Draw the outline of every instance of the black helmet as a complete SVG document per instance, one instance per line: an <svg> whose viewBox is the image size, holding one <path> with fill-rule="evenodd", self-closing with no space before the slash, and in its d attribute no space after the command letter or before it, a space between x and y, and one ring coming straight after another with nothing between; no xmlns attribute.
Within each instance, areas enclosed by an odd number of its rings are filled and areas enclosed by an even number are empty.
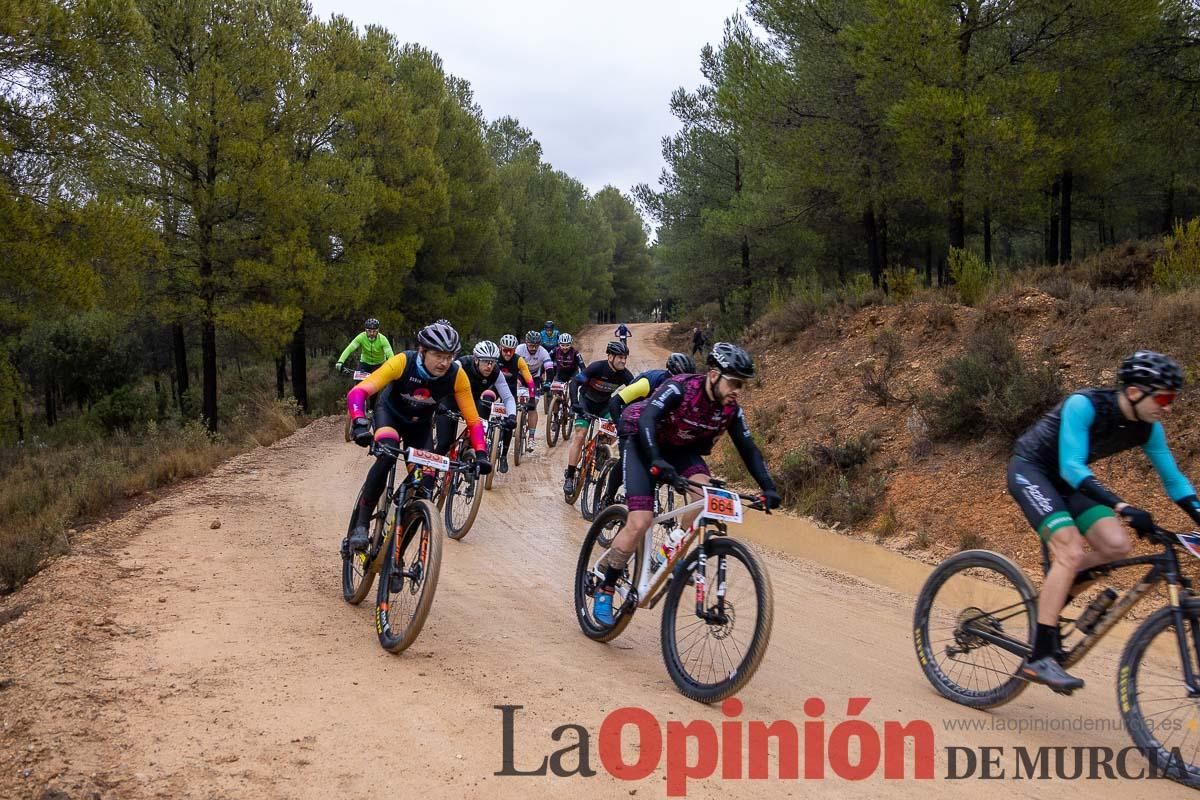
<svg viewBox="0 0 1200 800"><path fill-rule="evenodd" d="M440 322L436 322L422 329L418 334L418 343L427 349L442 352L457 353L460 348L460 336L450 325Z"/></svg>
<svg viewBox="0 0 1200 800"><path fill-rule="evenodd" d="M377 330L380 328L380 324L378 320L374 318L368 318L364 324L364 329L372 329Z"/></svg>
<svg viewBox="0 0 1200 800"><path fill-rule="evenodd" d="M671 354L666 361L666 369L673 375L694 373L696 371L694 362L688 355L677 352Z"/></svg>
<svg viewBox="0 0 1200 800"><path fill-rule="evenodd" d="M609 342L606 348L606 354L612 356L628 356L629 352L627 346L620 342L612 341L614 342Z"/></svg>
<svg viewBox="0 0 1200 800"><path fill-rule="evenodd" d="M1172 358L1159 353L1146 350L1140 350L1123 360L1118 372L1118 381L1124 385L1137 385L1152 388L1163 388L1178 391L1183 387L1184 377L1181 368Z"/></svg>
<svg viewBox="0 0 1200 800"><path fill-rule="evenodd" d="M552 320L546 320L544 327L550 329L554 328L554 321Z"/></svg>
<svg viewBox="0 0 1200 800"><path fill-rule="evenodd" d="M541 338L538 331L530 330L525 335L525 339L526 343L531 345L540 344Z"/></svg>
<svg viewBox="0 0 1200 800"><path fill-rule="evenodd" d="M708 365L719 370L722 374L737 378L748 379L754 377L755 369L751 356L743 349L733 344L726 342L717 342L708 356Z"/></svg>

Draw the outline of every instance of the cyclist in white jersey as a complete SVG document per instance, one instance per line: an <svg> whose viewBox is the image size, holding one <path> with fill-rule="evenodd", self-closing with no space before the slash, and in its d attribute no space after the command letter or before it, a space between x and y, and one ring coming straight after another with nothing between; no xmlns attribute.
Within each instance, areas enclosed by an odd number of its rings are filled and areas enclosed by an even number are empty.
<svg viewBox="0 0 1200 800"><path fill-rule="evenodd" d="M554 367L548 351L542 346L539 332L530 330L525 337L525 342L516 349L517 356L524 358L535 385L541 388L544 393ZM530 397L528 403L526 452L533 452L535 443L538 418L536 397Z"/></svg>

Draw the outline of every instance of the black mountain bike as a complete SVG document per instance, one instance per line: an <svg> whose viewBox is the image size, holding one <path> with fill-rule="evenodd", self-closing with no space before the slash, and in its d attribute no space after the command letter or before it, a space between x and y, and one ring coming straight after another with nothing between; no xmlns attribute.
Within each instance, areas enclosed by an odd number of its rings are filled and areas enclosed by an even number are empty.
<svg viewBox="0 0 1200 800"><path fill-rule="evenodd" d="M1157 767L1158 773L1200 789L1200 737L1195 726L1200 714L1200 599L1193 594L1191 581L1180 572L1179 548L1200 559L1200 534L1157 530L1146 538L1162 548L1158 553L1121 559L1082 571L1076 576L1067 604L1114 571L1136 567L1150 567L1137 583L1122 594L1109 587L1098 593L1077 619L1060 616L1059 626L1063 645L1056 657L1065 668L1077 663L1152 589L1165 582L1169 603L1142 621L1125 647L1118 666L1117 699L1126 726L1135 744ZM960 552L940 564L927 580L918 599L914 616L914 642L921 669L940 694L958 703L977 708L993 708L1014 699L1028 684L1017 671L1031 653L1036 624L1036 595L1025 573L1009 558L986 549ZM1048 547L1043 543L1043 569L1049 569Z"/></svg>

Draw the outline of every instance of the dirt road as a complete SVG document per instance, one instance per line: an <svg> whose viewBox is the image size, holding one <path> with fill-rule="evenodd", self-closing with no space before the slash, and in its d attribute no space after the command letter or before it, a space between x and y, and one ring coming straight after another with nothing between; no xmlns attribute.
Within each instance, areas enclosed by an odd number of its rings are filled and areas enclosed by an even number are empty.
<svg viewBox="0 0 1200 800"><path fill-rule="evenodd" d="M1078 670L1089 686L1070 700L1034 689L991 715L955 706L935 696L917 667L911 644L912 598L784 554L763 553L775 590L775 632L763 665L739 698L745 706L735 718L680 697L666 673L658 647L658 611L640 611L624 635L609 645L595 644L580 634L572 612L571 581L586 522L560 499L564 446L539 453L495 482L466 541L447 541L435 604L419 641L401 656L388 655L377 644L370 603L350 608L340 598L338 550L347 512L369 464L363 451L342 441L340 420L326 418L275 445L230 460L210 476L81 537L77 547L0 605L0 797L85 798L567 797L666 796L667 750L655 761L653 736L640 746L632 728L626 728L622 755L629 764L644 756L658 766L641 780L617 780L601 762L601 726L610 711L637 706L653 715L665 737L667 722L789 720L798 727L823 719L829 759L822 779L779 780L774 747L769 780L698 778L685 784L690 797L887 797L973 796L983 789L998 797L1066 797L1190 796L1192 792L1162 780L1150 786L1122 780L1012 781L1016 746L1127 746L1131 743L1114 725L1113 655L1098 652ZM903 779L886 779L882 765L862 782L839 777L831 767L850 698L871 698L854 716L881 732L886 721L928 720L934 743L934 779L915 779L911 745ZM584 730L589 777L495 775L504 768L503 705L512 706L512 771L533 771L547 755L575 744ZM1003 747L1007 780L946 780L949 749L987 746ZM652 341L660 326L634 325L632 371L662 364L666 353ZM586 354L601 353L607 329L581 335ZM580 766L578 747L555 763L569 772ZM1056 730L1017 732L1014 728L1056 721ZM951 731L947 725L1012 728Z"/></svg>

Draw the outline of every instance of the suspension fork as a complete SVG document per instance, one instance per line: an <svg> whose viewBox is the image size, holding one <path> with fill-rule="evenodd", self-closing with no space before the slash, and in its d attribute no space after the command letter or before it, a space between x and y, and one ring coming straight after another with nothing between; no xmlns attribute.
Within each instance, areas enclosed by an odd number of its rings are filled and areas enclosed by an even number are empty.
<svg viewBox="0 0 1200 800"><path fill-rule="evenodd" d="M1167 584L1176 635L1176 640L1183 669L1185 682L1190 698L1200 697L1200 684L1194 664L1200 664L1200 627L1197 623L1197 615L1190 613L1185 615L1185 610L1196 611L1196 606L1186 600L1180 602L1179 584L1173 580ZM1190 632L1191 642L1190 649L1187 640ZM1185 631L1185 625L1191 630Z"/></svg>

